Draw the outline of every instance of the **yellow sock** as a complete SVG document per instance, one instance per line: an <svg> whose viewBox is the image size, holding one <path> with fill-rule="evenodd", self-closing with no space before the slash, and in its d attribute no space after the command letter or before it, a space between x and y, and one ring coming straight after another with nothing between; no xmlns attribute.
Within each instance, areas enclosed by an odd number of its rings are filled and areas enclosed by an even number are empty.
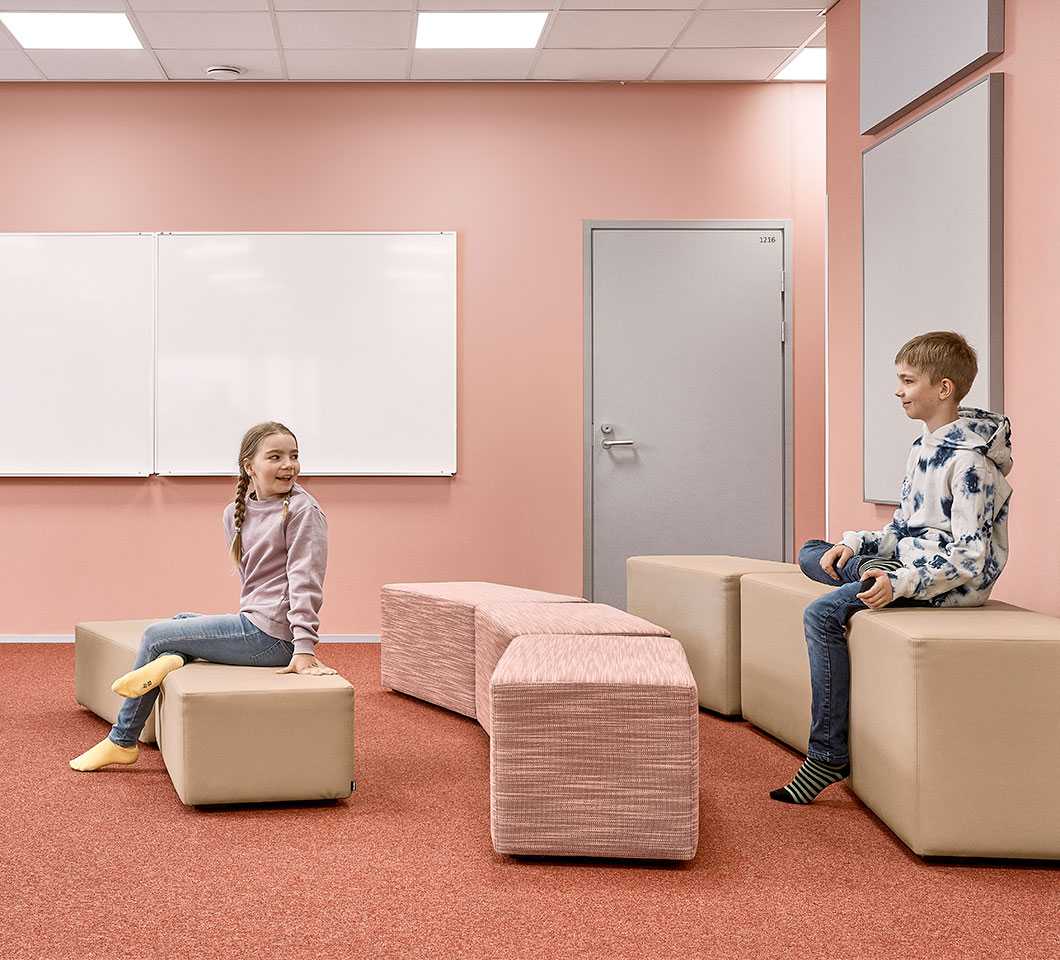
<svg viewBox="0 0 1060 960"><path fill-rule="evenodd" d="M132 764L138 759L139 751L138 746L127 748L114 743L108 737L84 753L69 762L70 767L81 772L95 771L110 764Z"/></svg>
<svg viewBox="0 0 1060 960"><path fill-rule="evenodd" d="M184 665L183 658L175 654L165 654L136 670L130 672L117 679L112 685L111 690L126 698L138 697L159 686L168 673Z"/></svg>

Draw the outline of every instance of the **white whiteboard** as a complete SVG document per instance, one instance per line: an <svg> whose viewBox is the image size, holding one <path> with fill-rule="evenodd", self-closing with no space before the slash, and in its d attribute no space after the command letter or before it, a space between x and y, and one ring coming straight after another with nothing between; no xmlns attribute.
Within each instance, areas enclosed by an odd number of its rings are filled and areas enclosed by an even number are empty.
<svg viewBox="0 0 1060 960"><path fill-rule="evenodd" d="M1004 48L1004 0L860 0L860 132L874 133L1002 52Z"/></svg>
<svg viewBox="0 0 1060 960"><path fill-rule="evenodd" d="M172 475L235 475L240 438L249 426L263 420L280 420L297 434L305 475L453 475L456 471L456 236L450 233L227 234L162 234L158 238L156 473Z"/></svg>
<svg viewBox="0 0 1060 960"><path fill-rule="evenodd" d="M0 377L0 408L6 412L4 444L0 445L0 475L45 476L148 476L153 466L153 339L155 236L134 234L0 234L0 330L3 336L3 373Z"/></svg>
<svg viewBox="0 0 1060 960"><path fill-rule="evenodd" d="M897 385L894 358L901 346L914 336L934 330L953 330L962 334L977 352L979 373L963 404L1003 412L1002 302L1003 74L990 75L863 153L864 496L867 501L897 503L910 444L923 430L922 422L907 418L894 394Z"/></svg>

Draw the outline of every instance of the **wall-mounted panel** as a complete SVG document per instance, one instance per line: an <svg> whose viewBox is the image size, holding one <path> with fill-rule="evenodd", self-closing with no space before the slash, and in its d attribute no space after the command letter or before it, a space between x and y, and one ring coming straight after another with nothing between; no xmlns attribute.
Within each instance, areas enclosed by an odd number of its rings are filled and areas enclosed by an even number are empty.
<svg viewBox="0 0 1060 960"><path fill-rule="evenodd" d="M896 397L894 357L902 345L916 335L935 330L954 330L964 335L978 353L979 376L962 405L1003 410L1002 302L1003 75L995 72L863 153L864 495L867 501L896 503L910 445L922 429L922 422L907 419Z"/></svg>
<svg viewBox="0 0 1060 960"><path fill-rule="evenodd" d="M862 133L874 133L1002 52L1004 48L1004 0L860 0L860 129Z"/></svg>

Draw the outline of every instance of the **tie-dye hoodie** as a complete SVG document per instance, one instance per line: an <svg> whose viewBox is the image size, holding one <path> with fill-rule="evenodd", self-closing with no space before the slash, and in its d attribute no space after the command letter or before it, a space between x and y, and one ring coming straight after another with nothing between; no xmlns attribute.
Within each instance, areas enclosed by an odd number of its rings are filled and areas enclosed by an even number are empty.
<svg viewBox="0 0 1060 960"><path fill-rule="evenodd" d="M1010 423L1006 417L982 409L961 407L958 419L929 433L927 429L912 443L901 491L901 501L891 521L880 531L847 531L841 541L859 555L875 555L900 561L902 568L888 574L895 596L929 601L933 606L976 606L985 603L1006 562L1008 553L1007 520L1012 489L1006 478L1012 468Z"/></svg>

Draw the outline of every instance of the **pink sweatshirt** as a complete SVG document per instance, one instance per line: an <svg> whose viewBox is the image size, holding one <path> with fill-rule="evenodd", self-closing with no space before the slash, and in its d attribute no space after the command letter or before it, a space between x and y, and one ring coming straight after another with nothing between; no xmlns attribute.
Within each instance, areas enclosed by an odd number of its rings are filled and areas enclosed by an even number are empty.
<svg viewBox="0 0 1060 960"><path fill-rule="evenodd" d="M295 482L290 500L286 525L282 525L283 497L259 501L248 494L242 532L242 545L240 613L246 614L253 624L269 636L294 642L294 653L313 653L318 637L319 613L323 600L323 585L327 561L327 523L319 504L303 487ZM235 536L235 502L226 505L223 515L223 523L229 548Z"/></svg>

